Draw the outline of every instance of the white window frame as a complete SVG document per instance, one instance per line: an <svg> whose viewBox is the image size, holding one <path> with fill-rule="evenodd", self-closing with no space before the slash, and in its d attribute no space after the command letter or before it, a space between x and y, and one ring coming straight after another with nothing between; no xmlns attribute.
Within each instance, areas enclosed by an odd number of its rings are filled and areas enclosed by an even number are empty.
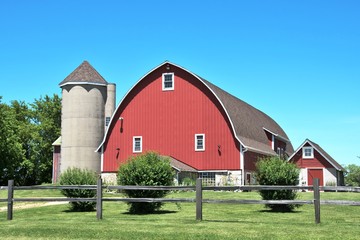
<svg viewBox="0 0 360 240"><path fill-rule="evenodd" d="M314 158L314 148L312 147L303 147L302 152L302 158L305 159L310 159ZM305 154L306 150L310 150L311 151L311 155L310 156L306 156Z"/></svg>
<svg viewBox="0 0 360 240"><path fill-rule="evenodd" d="M202 180L203 185L208 186L215 186L216 184L216 173L214 172L199 172L199 178L203 179Z"/></svg>
<svg viewBox="0 0 360 240"><path fill-rule="evenodd" d="M174 90L175 81L174 77L174 73L163 73L162 76L162 90L165 91L169 91ZM172 77L172 86L171 88L167 87L165 87L165 76L167 75L171 75Z"/></svg>
<svg viewBox="0 0 360 240"><path fill-rule="evenodd" d="M284 156L284 152L285 152L284 148L280 147L277 147L277 155L280 157Z"/></svg>
<svg viewBox="0 0 360 240"><path fill-rule="evenodd" d="M194 137L195 141L195 151L205 151L205 134L195 134L195 139ZM203 147L204 148L198 148L197 139L198 141L197 137L198 137L200 136L202 137L203 145L202 143Z"/></svg>
<svg viewBox="0 0 360 240"><path fill-rule="evenodd" d="M133 136L133 153L141 153L142 151L142 136ZM136 139L140 139L140 150L136 150Z"/></svg>

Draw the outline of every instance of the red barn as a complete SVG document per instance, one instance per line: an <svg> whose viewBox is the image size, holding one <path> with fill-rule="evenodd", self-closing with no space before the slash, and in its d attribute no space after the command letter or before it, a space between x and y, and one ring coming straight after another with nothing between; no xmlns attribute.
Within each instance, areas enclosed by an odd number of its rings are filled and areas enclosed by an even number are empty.
<svg viewBox="0 0 360 240"><path fill-rule="evenodd" d="M289 157L289 161L294 162L301 169L300 176L300 184L307 185L313 185L313 179L319 178L320 182L320 186L340 186L344 185L344 175L345 169L338 163L323 149L317 144L313 142L308 139L307 138L294 153Z"/></svg>
<svg viewBox="0 0 360 240"><path fill-rule="evenodd" d="M162 155L171 157L172 165L177 171L180 178L188 173L196 173L208 184L214 184L219 185L228 183L242 185L252 183L252 174L255 169L255 163L258 157L280 154L288 156L293 153L292 145L283 129L269 116L186 69L169 62L165 62L152 70L140 79L125 96L119 104L112 117L103 140L98 149L101 154L101 170L104 177L114 176L120 164L124 162L131 156L152 150Z"/></svg>

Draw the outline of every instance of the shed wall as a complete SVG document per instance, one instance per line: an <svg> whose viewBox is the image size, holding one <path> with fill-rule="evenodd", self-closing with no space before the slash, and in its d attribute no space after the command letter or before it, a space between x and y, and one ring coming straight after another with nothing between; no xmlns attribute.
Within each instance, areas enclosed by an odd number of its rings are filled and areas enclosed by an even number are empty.
<svg viewBox="0 0 360 240"><path fill-rule="evenodd" d="M314 149L314 158L307 159L302 157L302 149L300 149L293 157L291 160L292 162L296 163L299 168L333 168L333 166L318 152Z"/></svg>

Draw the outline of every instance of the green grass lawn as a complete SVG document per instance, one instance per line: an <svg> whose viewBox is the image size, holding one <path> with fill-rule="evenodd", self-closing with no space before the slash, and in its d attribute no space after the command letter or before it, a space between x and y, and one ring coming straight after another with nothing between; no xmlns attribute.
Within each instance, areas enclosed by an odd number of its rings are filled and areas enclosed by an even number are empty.
<svg viewBox="0 0 360 240"><path fill-rule="evenodd" d="M180 207L172 203L167 203L159 214L139 215L131 215L127 213L127 204L119 202L104 202L103 219L99 222L96 218L96 212L81 213L77 212L68 212L68 204L14 210L14 218L11 222L6 220L6 211L0 212L0 239L359 239L360 233L360 206L345 206L321 205L321 224L315 225L314 220L314 210L313 205L305 205L291 213L274 213L268 211L261 205L203 204L203 221L195 221L195 203L181 203ZM221 192L205 191L202 198L215 199L261 199L256 192ZM360 193L321 193L321 199L351 200L360 201ZM39 191L19 191L15 197L61 196L58 191L41 190L42 196ZM195 198L195 192L177 192L168 196L175 198ZM300 193L300 199L312 199L312 193ZM6 198L6 191L0 191L0 198ZM106 196L113 196L111 193Z"/></svg>

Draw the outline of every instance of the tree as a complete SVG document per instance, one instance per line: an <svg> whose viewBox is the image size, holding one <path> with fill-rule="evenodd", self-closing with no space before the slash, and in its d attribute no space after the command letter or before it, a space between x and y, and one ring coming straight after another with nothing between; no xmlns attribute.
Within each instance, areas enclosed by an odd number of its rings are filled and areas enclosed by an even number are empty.
<svg viewBox="0 0 360 240"><path fill-rule="evenodd" d="M21 162L25 159L25 152L22 146L20 137L17 133L18 131L18 127L16 121L16 115L11 107L1 102L1 96L0 99L0 185L7 185L8 180L12 179L16 180L18 176L18 173Z"/></svg>
<svg viewBox="0 0 360 240"><path fill-rule="evenodd" d="M6 185L8 179L13 179L16 185L33 185L51 181L52 167L52 144L60 135L61 113L61 100L55 93L53 97L45 96L45 98L35 99L35 103L27 104L22 101L12 101L10 105L2 103L0 98L0 171L0 181L1 185Z"/></svg>
<svg viewBox="0 0 360 240"><path fill-rule="evenodd" d="M347 172L345 174L345 181L346 185L351 186L360 186L360 166L353 164L351 164L345 167L345 168Z"/></svg>
<svg viewBox="0 0 360 240"><path fill-rule="evenodd" d="M35 125L32 120L32 111L29 107L25 102L21 101L13 100L10 106L12 110L15 114L15 119L13 120L17 127L16 134L19 138L19 144L21 144L24 154L24 156L21 162L17 167L17 171L14 180L16 184L21 185L31 185L36 183L36 174L33 172L36 171L37 167L35 163L35 158L37 154L37 143L39 138L37 130Z"/></svg>
<svg viewBox="0 0 360 240"><path fill-rule="evenodd" d="M260 160L256 165L256 174L257 180L260 185L297 185L299 181L299 170L295 164L288 162L277 157L268 157ZM260 194L263 200L293 200L297 198L297 193L292 190L261 190ZM274 211L292 211L294 208L300 205L288 204L279 205L277 204L266 204L266 208L267 207Z"/></svg>
<svg viewBox="0 0 360 240"><path fill-rule="evenodd" d="M118 172L118 181L119 185L128 185L151 186L167 186L172 185L173 181L174 173L169 160L164 158L153 152L149 152L135 157L131 157L126 163L121 165ZM127 190L123 192L130 198L162 198L169 192L160 190ZM130 206L129 213L151 213L161 208L162 204L161 202L154 203L134 202L129 204Z"/></svg>
<svg viewBox="0 0 360 240"><path fill-rule="evenodd" d="M52 172L52 162L53 148L52 144L61 134L61 98L56 94L54 94L53 97L45 96L44 98L36 99L31 105L33 113L32 120L36 127L36 150L35 157L34 161L36 165L36 171L35 175L37 176L36 181L37 184L45 182L51 182Z"/></svg>

